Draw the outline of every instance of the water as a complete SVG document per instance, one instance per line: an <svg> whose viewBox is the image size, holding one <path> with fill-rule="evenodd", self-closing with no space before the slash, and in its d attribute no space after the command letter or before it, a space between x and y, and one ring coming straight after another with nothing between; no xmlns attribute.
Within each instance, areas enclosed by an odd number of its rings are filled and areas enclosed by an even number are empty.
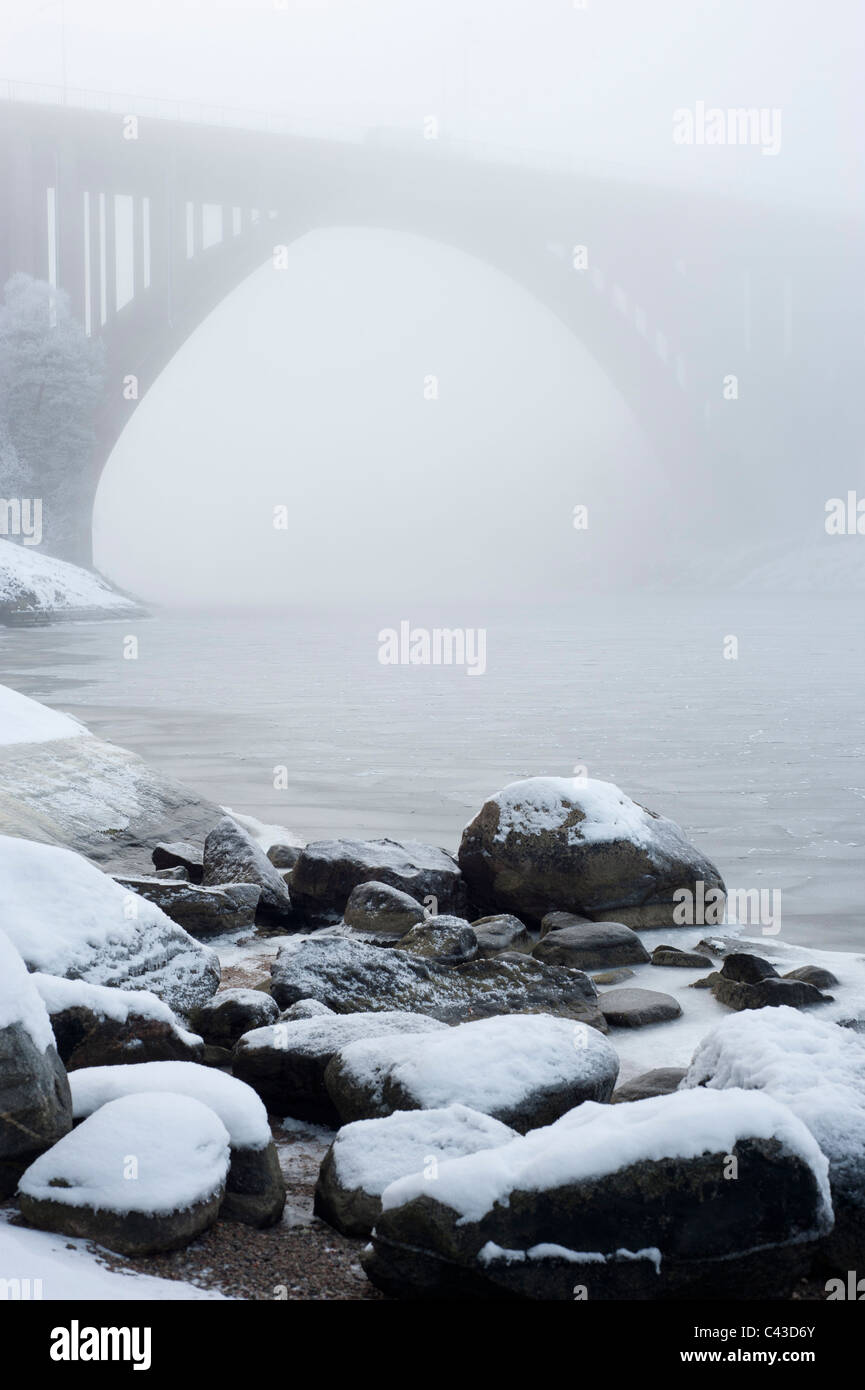
<svg viewBox="0 0 865 1390"><path fill-rule="evenodd" d="M865 791L862 621L856 600L738 594L700 599L645 594L638 597L588 598L568 608L450 611L167 613L134 624L98 623L0 632L0 680L84 720L97 735L132 748L144 758L232 809L288 826L307 838L378 835L409 836L456 848L461 830L487 795L515 777L571 773L578 764L678 822L719 866L729 885L780 893L783 938L847 950L865 946L862 904ZM475 678L456 668L381 666L376 635L405 616L417 625L487 628L487 673ZM123 659L123 640L131 630L140 639L138 660ZM738 639L738 660L724 659L724 638Z"/></svg>

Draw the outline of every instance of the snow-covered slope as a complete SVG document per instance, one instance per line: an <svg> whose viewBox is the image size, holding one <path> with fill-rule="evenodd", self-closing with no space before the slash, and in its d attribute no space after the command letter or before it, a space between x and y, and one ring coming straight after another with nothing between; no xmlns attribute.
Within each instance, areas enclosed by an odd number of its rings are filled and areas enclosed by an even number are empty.
<svg viewBox="0 0 865 1390"><path fill-rule="evenodd" d="M0 539L0 623L9 613L55 614L59 616L94 615L100 613L121 615L142 611L131 600L113 590L107 583L94 573L46 554L35 548Z"/></svg>
<svg viewBox="0 0 865 1390"><path fill-rule="evenodd" d="M75 719L58 711L54 711L8 687L0 686L0 745L36 743L87 735L89 731Z"/></svg>

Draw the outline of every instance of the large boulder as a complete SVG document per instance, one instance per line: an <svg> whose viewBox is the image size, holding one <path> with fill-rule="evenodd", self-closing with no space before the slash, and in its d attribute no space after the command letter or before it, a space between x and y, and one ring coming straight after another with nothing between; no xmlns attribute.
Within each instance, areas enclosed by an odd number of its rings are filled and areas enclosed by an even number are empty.
<svg viewBox="0 0 865 1390"><path fill-rule="evenodd" d="M48 1013L35 985L20 956L4 933L0 931L0 1201L14 1191L20 1174L41 1151L54 1143L70 1130L72 1123L72 1105L66 1073L56 1049Z"/></svg>
<svg viewBox="0 0 865 1390"><path fill-rule="evenodd" d="M785 1006L727 1016L698 1046L683 1086L707 1089L712 1095L736 1086L760 1091L762 1099L773 1098L784 1103L805 1123L827 1158L835 1215L835 1226L821 1245L825 1266L836 1273L860 1267L865 1243L865 1035Z"/></svg>
<svg viewBox="0 0 865 1390"><path fill-rule="evenodd" d="M217 887L237 883L256 885L260 890L257 913L261 921L285 925L292 920L292 906L289 891L282 874L271 862L258 842L230 816L225 816L208 834L204 842L202 885L206 887Z"/></svg>
<svg viewBox="0 0 865 1390"><path fill-rule="evenodd" d="M723 910L723 882L715 866L692 846L676 824L637 804L612 784L593 780L547 777L515 782L487 801L463 833L458 859L472 898L482 910L512 912L534 926L550 911L561 910L619 921L631 927L653 928L674 926L675 892L687 889L696 900L716 889Z"/></svg>
<svg viewBox="0 0 865 1390"><path fill-rule="evenodd" d="M371 880L360 883L351 890L344 909L344 922L354 930L380 934L392 933L398 937L426 919L424 909L411 895L386 883Z"/></svg>
<svg viewBox="0 0 865 1390"><path fill-rule="evenodd" d="M233 1074L255 1090L271 1113L336 1126L341 1121L325 1087L325 1071L333 1056L351 1042L398 1033L426 1034L444 1029L445 1025L433 1019L405 1012L378 1012L341 1015L334 1014L282 1022L250 1031L240 1039L233 1056Z"/></svg>
<svg viewBox="0 0 865 1390"><path fill-rule="evenodd" d="M264 1106L254 1091L237 1078L206 1066L182 1062L155 1062L142 1065L97 1067L74 1072L70 1080L75 1120L88 1117L119 1098L167 1093L209 1108L224 1124L230 1146L230 1164L219 1208L219 1217L258 1227L269 1226L280 1219L285 1203L285 1185Z"/></svg>
<svg viewBox="0 0 865 1390"><path fill-rule="evenodd" d="M169 917L197 939L204 939L254 925L260 896L258 885L243 883L224 885L221 889L207 888L186 882L162 878L138 876L134 877L118 877L117 881L125 888L156 904Z"/></svg>
<svg viewBox="0 0 865 1390"><path fill-rule="evenodd" d="M607 1029L597 1005L597 992L586 974L569 968L549 966L516 952L449 968L404 952L374 946L341 936L297 937L281 947L272 966L272 994L282 1008L308 998L317 999L339 1014L385 1010L407 1010L451 1023L498 1014L530 1012L555 1013Z"/></svg>
<svg viewBox="0 0 865 1390"><path fill-rule="evenodd" d="M220 983L220 964L215 953L185 932L154 904L126 890L88 861L69 850L10 837L0 837L0 880L3 884L5 928L29 969L114 988L150 991L179 1013L210 998Z"/></svg>
<svg viewBox="0 0 865 1390"><path fill-rule="evenodd" d="M372 841L332 840L313 842L304 848L291 873L291 891L295 906L311 920L333 921L342 916L353 889L361 883L373 881L401 890L422 906L426 897L434 897L433 912L465 916L467 907L465 887L457 863L446 851L415 841L395 841L387 838Z"/></svg>
<svg viewBox="0 0 865 1390"><path fill-rule="evenodd" d="M18 1187L21 1213L33 1226L75 1237L85 1237L121 1254L142 1255L183 1247L216 1221L223 1198L229 1163L229 1135L217 1114L197 1100L172 1094L128 1095L108 1103L41 1156L25 1172Z"/></svg>
<svg viewBox="0 0 865 1390"><path fill-rule="evenodd" d="M608 1101L618 1076L618 1053L595 1028L546 1015L511 1015L464 1024L427 1036L387 1036L349 1044L333 1057L325 1072L325 1086L343 1122L387 1116L398 1110L434 1109L460 1102L522 1132L546 1124L585 1100Z"/></svg>
<svg viewBox="0 0 865 1390"><path fill-rule="evenodd" d="M396 1181L382 1193L382 1211L363 1262L372 1282L394 1297L576 1299L787 1298L808 1265L808 1241L832 1226L825 1159L806 1126L783 1105L764 1096L729 1091L722 1097L697 1090L616 1106L585 1103L554 1123L500 1147L440 1164L434 1185L419 1172Z"/></svg>
<svg viewBox="0 0 865 1390"><path fill-rule="evenodd" d="M682 1013L681 1004L672 996L663 992L626 986L605 990L599 997L599 1006L608 1024L612 1027L636 1028L679 1018Z"/></svg>
<svg viewBox="0 0 865 1390"><path fill-rule="evenodd" d="M515 1131L486 1115L458 1103L441 1109L396 1112L384 1118L358 1121L341 1128L322 1163L315 1192L314 1213L348 1237L368 1237L380 1213L382 1191L397 1179L422 1170L433 1185L441 1162L505 1144L515 1137Z"/></svg>
<svg viewBox="0 0 865 1390"><path fill-rule="evenodd" d="M533 948L532 956L548 964L566 965L585 970L607 967L647 963L651 958L637 934L624 924L605 921L598 923L569 925L546 933Z"/></svg>
<svg viewBox="0 0 865 1390"><path fill-rule="evenodd" d="M499 954L504 951L530 951L535 940L522 922L511 914L494 914L476 920L471 924L478 943L478 954L485 958Z"/></svg>
<svg viewBox="0 0 865 1390"><path fill-rule="evenodd" d="M85 1067L157 1061L202 1061L204 1049L202 1038L184 1028L166 1004L151 993L104 987L35 972L31 977L48 1011L59 1055L68 1072Z"/></svg>
<svg viewBox="0 0 865 1390"><path fill-rule="evenodd" d="M203 873L203 850L197 846L182 842L170 843L159 842L153 849L151 858L156 871L179 869L185 871L189 881L194 884L200 884Z"/></svg>
<svg viewBox="0 0 865 1390"><path fill-rule="evenodd" d="M465 919L446 915L438 915L413 927L395 943L393 949L405 951L443 965L458 965L474 959L478 954L478 941L473 929Z"/></svg>
<svg viewBox="0 0 865 1390"><path fill-rule="evenodd" d="M276 1022L280 1011L274 999L262 990L242 988L233 988L219 992L206 1004L197 1007L189 1012L189 1023L198 1031L207 1044L231 1050L243 1034L253 1029L260 1028Z"/></svg>

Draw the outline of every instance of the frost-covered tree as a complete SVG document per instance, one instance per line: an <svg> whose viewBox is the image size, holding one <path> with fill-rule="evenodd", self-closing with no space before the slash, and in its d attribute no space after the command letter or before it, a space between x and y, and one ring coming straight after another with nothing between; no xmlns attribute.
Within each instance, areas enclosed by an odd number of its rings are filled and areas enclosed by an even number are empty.
<svg viewBox="0 0 865 1390"><path fill-rule="evenodd" d="M85 527L89 524L87 475L91 462L94 439L93 419L103 389L103 361L101 345L91 341L71 313L67 295L25 274L16 274L7 282L0 311L0 412L5 428L10 474L15 456L21 473L16 491L25 488L43 500L45 547L55 553L76 556ZM2 451L4 430L0 427L0 447Z"/></svg>

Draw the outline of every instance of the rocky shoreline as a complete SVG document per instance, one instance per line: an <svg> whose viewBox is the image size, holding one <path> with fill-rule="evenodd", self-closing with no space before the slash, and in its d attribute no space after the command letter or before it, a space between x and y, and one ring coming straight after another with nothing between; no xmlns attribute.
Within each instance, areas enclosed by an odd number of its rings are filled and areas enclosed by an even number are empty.
<svg viewBox="0 0 865 1390"><path fill-rule="evenodd" d="M71 814L62 786L40 811L22 797L23 835L0 835L0 875L8 905L0 935L0 1197L16 1211L13 1224L84 1238L124 1266L247 1298L418 1298L639 1299L820 1297L830 1276L846 1277L865 1241L865 974L854 958L817 951L791 968L782 942L754 943L724 927L722 875L674 824L605 782L533 777L490 797L465 830L457 853L406 840L330 840L301 845L288 833L243 822L137 771L127 781L129 813L114 834L90 805ZM75 770L79 798L94 762L129 769L110 745L53 726L12 755ZM683 930L673 909L683 893L713 905L714 915Z"/></svg>

